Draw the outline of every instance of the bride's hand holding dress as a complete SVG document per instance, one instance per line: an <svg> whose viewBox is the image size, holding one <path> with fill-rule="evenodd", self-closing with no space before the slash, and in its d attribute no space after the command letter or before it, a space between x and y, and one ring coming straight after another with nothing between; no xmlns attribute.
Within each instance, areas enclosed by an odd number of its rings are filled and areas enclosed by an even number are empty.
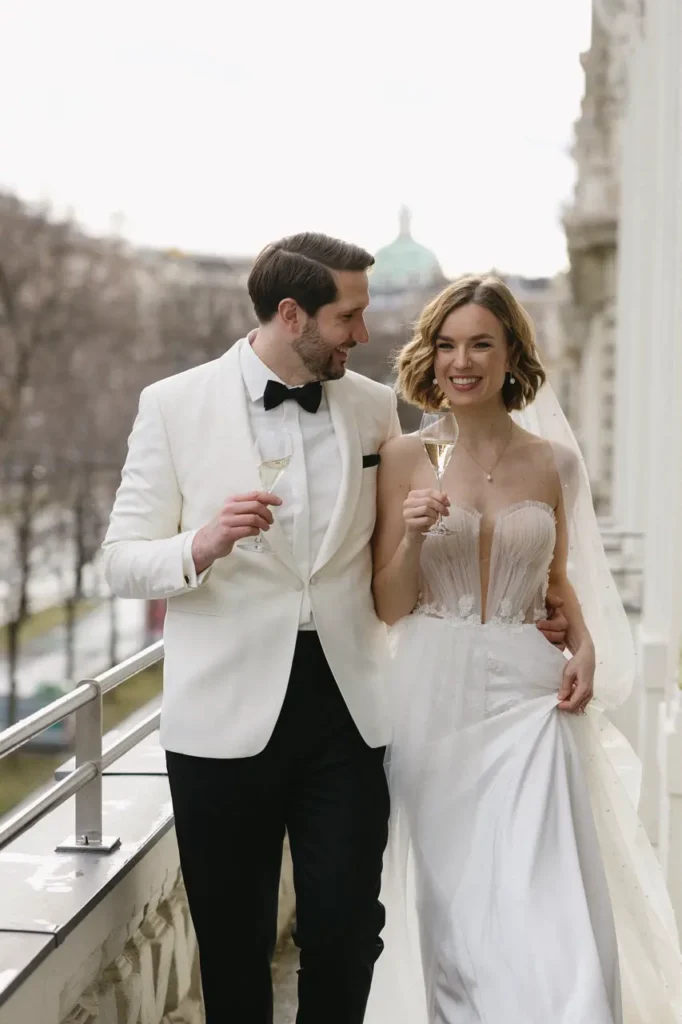
<svg viewBox="0 0 682 1024"><path fill-rule="evenodd" d="M584 713L593 697L596 660L594 643L585 623L580 603L568 576L569 530L564 492L557 472L556 477L558 488L555 509L556 534L553 557L549 570L545 599L550 592L560 599L568 618L568 637L572 656L564 669L558 696L558 705L561 710L573 713ZM571 453L563 450L562 457L565 463L571 463ZM570 472L575 473L578 469L574 468Z"/></svg>
<svg viewBox="0 0 682 1024"><path fill-rule="evenodd" d="M589 642L575 654L571 658L563 672L561 684L558 694L558 706L561 711L584 714L593 696L593 691L595 668L595 656L593 643Z"/></svg>

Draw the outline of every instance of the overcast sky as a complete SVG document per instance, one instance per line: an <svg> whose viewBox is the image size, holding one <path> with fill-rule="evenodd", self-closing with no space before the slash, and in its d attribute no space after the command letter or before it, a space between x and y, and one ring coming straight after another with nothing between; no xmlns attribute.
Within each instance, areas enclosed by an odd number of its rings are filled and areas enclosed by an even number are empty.
<svg viewBox="0 0 682 1024"><path fill-rule="evenodd" d="M70 206L84 226L103 232L118 212L125 235L137 243L225 254L255 252L269 239L301 229L324 230L376 249L396 235L399 205L411 206L415 238L436 250L447 273L492 268L524 274L552 274L566 263L560 206L570 197L575 172L569 150L584 84L578 55L590 44L590 1L582 0L284 0L119 0L105 5L82 0L0 0L0 187Z"/></svg>

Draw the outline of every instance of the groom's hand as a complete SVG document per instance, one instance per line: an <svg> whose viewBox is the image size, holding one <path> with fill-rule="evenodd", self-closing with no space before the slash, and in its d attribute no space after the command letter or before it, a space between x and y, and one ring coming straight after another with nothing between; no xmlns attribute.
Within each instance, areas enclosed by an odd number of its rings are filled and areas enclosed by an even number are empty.
<svg viewBox="0 0 682 1024"><path fill-rule="evenodd" d="M566 641L569 624L561 609L564 603L563 599L548 594L546 601L549 610L547 618L538 622L537 626L549 642L563 651L566 647Z"/></svg>
<svg viewBox="0 0 682 1024"><path fill-rule="evenodd" d="M269 507L281 505L281 499L268 492L262 491L229 498L215 517L195 535L192 545L192 555L197 573L201 573L217 559L224 557L231 553L235 543L239 540L258 535L260 531L267 531L274 520Z"/></svg>

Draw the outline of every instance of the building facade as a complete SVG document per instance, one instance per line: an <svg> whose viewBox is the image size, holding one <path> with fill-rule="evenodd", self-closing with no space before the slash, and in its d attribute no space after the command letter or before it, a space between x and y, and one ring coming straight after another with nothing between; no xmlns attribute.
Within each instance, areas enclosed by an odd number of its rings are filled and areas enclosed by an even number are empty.
<svg viewBox="0 0 682 1024"><path fill-rule="evenodd" d="M572 407L573 421L586 461L598 512L609 516L613 511L617 270L617 248L620 184L619 172L621 127L623 112L622 60L612 37L596 7L593 15L591 48L580 58L585 74L585 91L580 118L576 126L573 152L578 172L574 198L564 217L570 267L568 282L572 304L572 320L569 331L572 341L570 358L575 374L576 401Z"/></svg>
<svg viewBox="0 0 682 1024"><path fill-rule="evenodd" d="M247 289L247 281L253 259L246 257L224 257L181 252L177 250L139 249L136 253L136 279L138 284L140 331L140 360L154 366L158 376L174 373L218 356L257 325Z"/></svg>
<svg viewBox="0 0 682 1024"><path fill-rule="evenodd" d="M625 572L640 574L639 601L633 610L637 656L636 690L616 720L638 752L643 766L639 813L664 865L679 924L682 914L682 713L680 709L680 654L682 639L682 541L678 524L682 506L682 244L682 5L676 0L594 0L592 49L585 56L585 101L576 134L577 185L574 203L565 220L571 258L571 285L580 337L580 427L589 467L603 507L611 515L610 541L616 541Z"/></svg>
<svg viewBox="0 0 682 1024"><path fill-rule="evenodd" d="M353 352L353 369L388 384L394 381L393 361L395 354L411 337L413 326L423 306L445 286L447 279L435 254L412 237L410 211L404 206L399 215L399 231L395 239L375 253L375 264L370 271L370 305L365 316L371 339L371 344ZM401 402L399 410L403 429L412 430L418 426L421 413Z"/></svg>

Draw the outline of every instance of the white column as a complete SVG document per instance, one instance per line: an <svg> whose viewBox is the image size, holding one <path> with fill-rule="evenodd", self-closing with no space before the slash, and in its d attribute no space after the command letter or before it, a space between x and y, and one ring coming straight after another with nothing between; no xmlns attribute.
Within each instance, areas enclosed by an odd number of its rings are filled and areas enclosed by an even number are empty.
<svg viewBox="0 0 682 1024"><path fill-rule="evenodd" d="M601 435L600 424L602 409L602 371L603 327L601 314L591 317L580 368L580 433L584 457L590 478L596 491L602 468L600 439Z"/></svg>
<svg viewBox="0 0 682 1024"><path fill-rule="evenodd" d="M651 146L654 125L652 87L653 62L650 42L638 34L633 42L628 71L628 91L622 138L622 149L618 260L615 436L614 516L619 526L628 531L643 530L645 522L644 490L641 484L646 465L649 436L649 397L646 385L650 351L645 339L645 327L653 281L652 251L654 242L652 231L653 200Z"/></svg>
<svg viewBox="0 0 682 1024"><path fill-rule="evenodd" d="M649 443L647 447L647 474L638 481L646 496L646 539L643 613L639 631L640 713L639 747L643 762L641 816L651 839L656 843L668 841L659 834L661 789L658 755L660 732L660 706L673 687L674 669L679 653L673 634L673 604L675 575L680 573L679 477L682 460L682 438L680 354L682 334L682 296L681 289L682 219L680 215L680 193L682 188L680 40L682 36L682 9L678 0L655 0L647 5L646 44L654 63L652 75L654 102L647 111L653 123L651 178L649 188L653 190L652 250L653 283L648 295L642 296L645 309L639 343L646 348L646 379L649 389ZM640 268L645 276L650 253L642 252Z"/></svg>
<svg viewBox="0 0 682 1024"><path fill-rule="evenodd" d="M676 706L666 718L661 738L661 758L664 775L664 790L661 801L660 846L660 856L665 873L672 902L677 918L678 928L682 934L682 714Z"/></svg>
<svg viewBox="0 0 682 1024"><path fill-rule="evenodd" d="M621 565L641 568L642 540L628 535L643 532L646 524L646 490L642 483L646 476L647 454L650 437L648 377L649 346L643 342L647 335L653 285L653 200L652 175L654 55L650 37L644 38L637 25L630 41L630 52L627 71L627 94L622 135L618 256L614 458L614 521L626 534L622 542ZM640 753L640 712L642 703L638 680L630 699L613 715L614 723ZM630 600L638 594L642 579L633 576L624 595Z"/></svg>
<svg viewBox="0 0 682 1024"><path fill-rule="evenodd" d="M660 739L661 759L664 771L661 823L659 831L660 851L679 928L682 934L682 693L680 689L680 657L682 653L682 514L682 63L679 56L679 45L682 38L682 9L678 0L665 0L670 13L667 60L676 64L676 81L671 83L677 101L674 112L677 135L677 172L671 182L674 188L670 195L670 218L674 225L677 244L670 273L673 284L673 297L675 317L674 333L667 344L671 402L666 435L662 444L660 436L653 434L651 446L665 449L662 458L673 470L666 475L666 499L669 503L664 527L668 536L669 628L664 701Z"/></svg>

